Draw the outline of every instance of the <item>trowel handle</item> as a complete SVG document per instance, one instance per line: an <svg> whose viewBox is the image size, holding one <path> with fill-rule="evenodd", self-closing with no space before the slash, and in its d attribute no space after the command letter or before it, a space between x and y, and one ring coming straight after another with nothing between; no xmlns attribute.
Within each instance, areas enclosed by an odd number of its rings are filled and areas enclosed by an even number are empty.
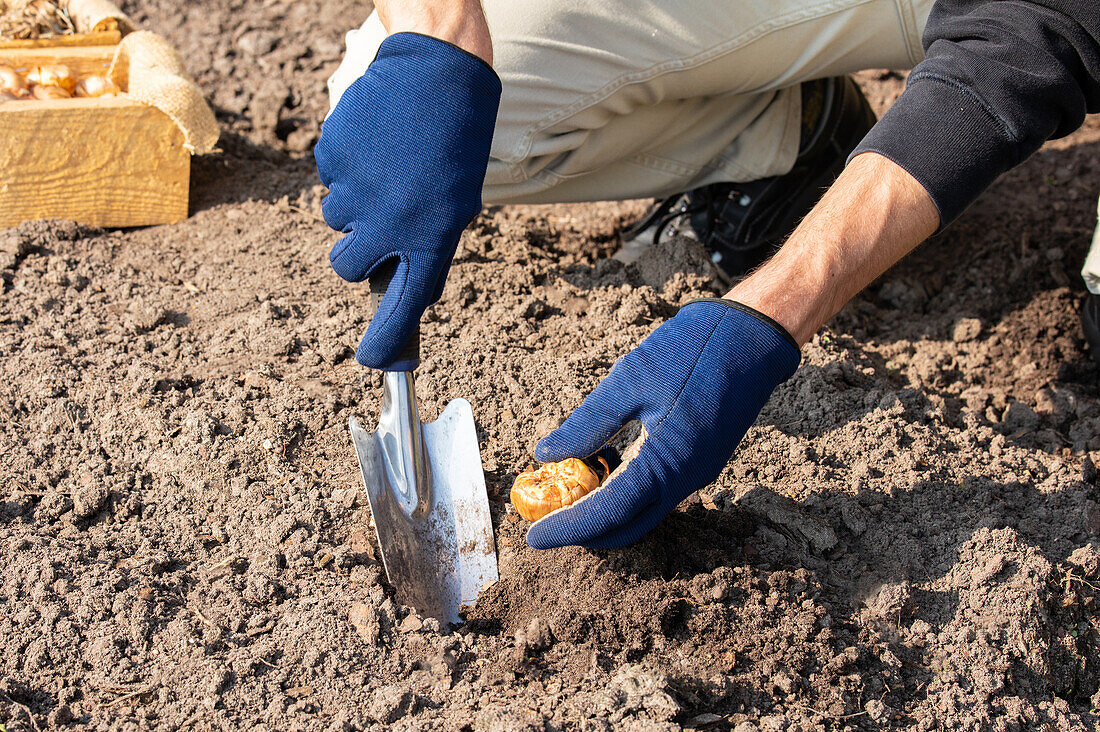
<svg viewBox="0 0 1100 732"><path fill-rule="evenodd" d="M402 348L399 354L391 366L383 369L387 371L412 371L420 364L420 328L418 324ZM392 260L377 268L369 277L372 306L376 314L382 299L388 288L397 266L397 260Z"/></svg>

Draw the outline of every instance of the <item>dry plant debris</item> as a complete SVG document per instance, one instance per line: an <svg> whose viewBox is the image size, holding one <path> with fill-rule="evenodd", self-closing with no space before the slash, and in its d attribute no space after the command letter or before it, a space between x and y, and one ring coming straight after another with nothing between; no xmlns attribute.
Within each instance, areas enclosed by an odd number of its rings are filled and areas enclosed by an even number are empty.
<svg viewBox="0 0 1100 732"><path fill-rule="evenodd" d="M66 5L44 0L0 0L0 40L14 40L33 39L61 35L71 35L75 33L75 27Z"/></svg>

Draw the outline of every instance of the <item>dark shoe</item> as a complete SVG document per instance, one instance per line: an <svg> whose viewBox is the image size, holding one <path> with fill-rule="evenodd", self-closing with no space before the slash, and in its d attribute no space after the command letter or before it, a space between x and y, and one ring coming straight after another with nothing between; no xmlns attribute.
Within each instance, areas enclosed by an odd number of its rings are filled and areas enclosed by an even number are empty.
<svg viewBox="0 0 1100 732"><path fill-rule="evenodd" d="M1091 353L1095 361L1100 362L1100 295L1090 293L1086 294L1081 311L1081 318L1082 328Z"/></svg>
<svg viewBox="0 0 1100 732"><path fill-rule="evenodd" d="M804 83L802 87L804 125L799 153L791 171L784 175L743 183L722 183L705 186L659 201L639 220L622 233L624 261L637 258L641 249L658 242L665 233L673 233L698 239L711 253L712 259L724 276L733 281L763 262L785 239L841 172L848 156L874 124L877 118L859 88L850 77L844 76Z"/></svg>

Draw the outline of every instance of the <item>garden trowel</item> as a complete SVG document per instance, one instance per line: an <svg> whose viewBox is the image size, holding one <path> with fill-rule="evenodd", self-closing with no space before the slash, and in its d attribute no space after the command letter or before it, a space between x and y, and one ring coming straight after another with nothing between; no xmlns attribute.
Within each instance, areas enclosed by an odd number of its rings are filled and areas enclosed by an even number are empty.
<svg viewBox="0 0 1100 732"><path fill-rule="evenodd" d="M395 363L408 370L385 372L382 407L377 430L369 433L352 416L349 426L362 475L388 580L396 589L398 601L444 623L461 623L460 606L474 604L480 589L498 579L495 544L472 408L467 400L458 397L449 403L434 422L420 423L413 372L419 362L420 336L417 328ZM372 274L370 282L375 311L394 271L388 266L383 274Z"/></svg>

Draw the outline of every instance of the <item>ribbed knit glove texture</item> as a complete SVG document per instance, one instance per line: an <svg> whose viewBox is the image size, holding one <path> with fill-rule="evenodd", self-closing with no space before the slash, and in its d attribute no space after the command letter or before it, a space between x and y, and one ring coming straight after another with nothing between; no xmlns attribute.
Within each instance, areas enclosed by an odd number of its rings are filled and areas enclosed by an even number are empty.
<svg viewBox="0 0 1100 732"><path fill-rule="evenodd" d="M481 209L481 195L501 92L500 79L484 61L446 42L416 33L397 33L386 38L365 74L349 87L325 122L314 152L320 178L329 191L321 210L328 225L346 234L329 253L332 267L341 278L355 283L364 280L383 262L398 259L392 280L355 356L362 365L384 369L395 360L427 306L439 299L462 231Z"/></svg>
<svg viewBox="0 0 1100 732"><path fill-rule="evenodd" d="M610 373L559 428L541 440L535 450L540 461L558 461L570 457L587 457L599 451L628 421L639 419L649 434L640 451L621 474L573 505L545 516L530 528L526 541L537 550L576 544L590 548L620 547L634 542L656 526L682 499L716 479L775 388L793 374L800 363L800 350L784 329L750 308L725 300L707 299L690 302L617 363Z"/></svg>

